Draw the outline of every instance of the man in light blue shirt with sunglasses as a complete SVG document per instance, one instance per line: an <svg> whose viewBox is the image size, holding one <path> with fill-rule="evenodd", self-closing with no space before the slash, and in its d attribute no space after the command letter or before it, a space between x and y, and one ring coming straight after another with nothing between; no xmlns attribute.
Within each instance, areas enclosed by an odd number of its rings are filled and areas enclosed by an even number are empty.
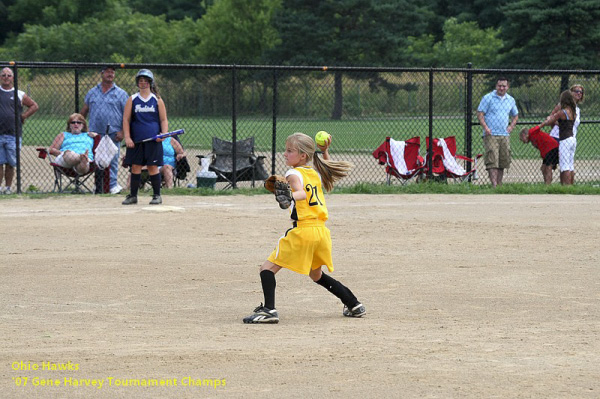
<svg viewBox="0 0 600 399"><path fill-rule="evenodd" d="M480 123L483 129L483 139L485 150L484 159L491 183L494 188L499 185L502 185L504 170L510 167L511 160L510 141L510 133L514 128L518 120L518 110L514 98L507 93L509 86L508 79L504 77L498 77L496 84L496 89L483 97L477 109L477 115Z"/></svg>

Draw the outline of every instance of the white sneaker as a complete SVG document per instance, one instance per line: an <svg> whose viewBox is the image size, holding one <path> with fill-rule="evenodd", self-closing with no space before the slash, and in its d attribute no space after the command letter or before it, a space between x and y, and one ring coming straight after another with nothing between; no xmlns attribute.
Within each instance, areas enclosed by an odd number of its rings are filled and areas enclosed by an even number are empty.
<svg viewBox="0 0 600 399"><path fill-rule="evenodd" d="M12 193L11 188L9 187L7 187L5 191L3 193L6 195L11 195Z"/></svg>
<svg viewBox="0 0 600 399"><path fill-rule="evenodd" d="M5 187L4 186L0 186L0 195L4 194L5 190Z"/></svg>
<svg viewBox="0 0 600 399"><path fill-rule="evenodd" d="M122 190L123 189L118 183L117 185L110 189L110 194L119 194Z"/></svg>

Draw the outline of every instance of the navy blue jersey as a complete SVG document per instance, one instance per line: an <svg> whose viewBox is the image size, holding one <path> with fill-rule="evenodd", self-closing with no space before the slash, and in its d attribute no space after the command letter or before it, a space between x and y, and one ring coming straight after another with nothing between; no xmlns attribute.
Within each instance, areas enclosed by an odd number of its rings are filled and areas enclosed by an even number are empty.
<svg viewBox="0 0 600 399"><path fill-rule="evenodd" d="M160 133L160 122L157 97L153 94L147 99L145 100L137 93L132 96L132 114L130 126L130 133L131 137L134 142L139 142L146 139L151 138Z"/></svg>

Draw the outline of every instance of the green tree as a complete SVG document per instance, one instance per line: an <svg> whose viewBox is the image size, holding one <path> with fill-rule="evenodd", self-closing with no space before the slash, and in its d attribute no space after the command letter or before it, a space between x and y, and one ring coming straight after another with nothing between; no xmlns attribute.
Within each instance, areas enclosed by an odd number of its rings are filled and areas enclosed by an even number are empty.
<svg viewBox="0 0 600 399"><path fill-rule="evenodd" d="M490 67L496 63L503 45L502 41L499 37L500 31L492 28L482 29L473 21L458 23L456 18L449 18L444 24L443 29L444 35L441 41L434 43L434 36L430 34L423 35L417 38L411 36L409 49L416 64L420 66L451 67L463 67L469 62L480 68Z"/></svg>
<svg viewBox="0 0 600 399"><path fill-rule="evenodd" d="M501 35L508 49L501 59L499 65L512 68L585 69L592 69L598 67L600 52L600 2L585 0L573 0L566 2L555 0L517 0L503 7L505 18Z"/></svg>
<svg viewBox="0 0 600 399"><path fill-rule="evenodd" d="M0 25L0 43L3 43L6 38L15 33L18 32L23 25L9 20L9 7L14 4L15 0L0 0L0 21L3 21Z"/></svg>
<svg viewBox="0 0 600 399"><path fill-rule="evenodd" d="M284 0L275 20L275 25L281 37L281 44L271 54L271 61L279 63L309 65L396 65L404 60L406 55L404 51L409 35L425 33L428 22L434 16L421 1L391 0Z"/></svg>
<svg viewBox="0 0 600 399"><path fill-rule="evenodd" d="M190 18L194 20L199 19L206 13L207 8L213 4L215 0L172 0L168 1L162 0L128 0L130 7L135 11L146 14L157 16L162 15L166 16L167 21L174 20L181 20L185 18Z"/></svg>
<svg viewBox="0 0 600 399"><path fill-rule="evenodd" d="M9 20L21 26L25 24L46 26L59 25L66 22L80 23L84 21L88 18L112 19L119 18L125 13L129 13L129 7L125 4L126 0L96 0L92 1L86 0L14 0L14 3L8 7L8 16Z"/></svg>
<svg viewBox="0 0 600 399"><path fill-rule="evenodd" d="M261 61L265 52L277 44L279 40L277 33L272 24L272 19L276 9L280 4L280 0L258 0L251 2L244 0L219 0L207 10L206 14L200 21L199 34L203 39L197 49L203 62L214 63L255 63Z"/></svg>
<svg viewBox="0 0 600 399"><path fill-rule="evenodd" d="M504 17L501 7L509 2L509 0L431 0L430 7L437 17L435 21L437 26L430 26L429 33L435 35L437 41L441 40L443 33L442 27L445 21L449 18L454 17L460 23L470 21L474 21L483 29L499 27Z"/></svg>
<svg viewBox="0 0 600 399"><path fill-rule="evenodd" d="M280 5L281 0L256 0L252 2L244 0L219 0L212 6L208 8L207 12L199 22L200 27L198 33L202 39L196 50L202 62L207 63L230 64L259 64L265 62L265 53L279 42L278 35L272 24L273 15ZM259 106L265 110L266 106L267 89L271 80L271 76L262 71L246 72L252 75L252 80L260 82L260 89Z"/></svg>
<svg viewBox="0 0 600 399"><path fill-rule="evenodd" d="M282 8L276 17L275 24L281 37L281 44L270 53L270 60L274 63L309 65L352 65L356 66L377 65L398 65L407 60L406 50L409 35L425 33L428 22L434 16L423 1L389 0L284 0ZM342 72L336 71L334 78L335 95L332 119L340 119L342 115L343 96L342 89Z"/></svg>
<svg viewBox="0 0 600 399"><path fill-rule="evenodd" d="M103 20L92 18L78 24L68 22L53 26L25 25L25 31L14 40L12 47L4 50L0 55L6 55L10 58L30 61L81 62L127 62L132 61L154 63L179 63L196 61L192 50L199 42L197 22L188 18L181 21L166 22L164 16L155 17L138 13L134 13L121 19Z"/></svg>

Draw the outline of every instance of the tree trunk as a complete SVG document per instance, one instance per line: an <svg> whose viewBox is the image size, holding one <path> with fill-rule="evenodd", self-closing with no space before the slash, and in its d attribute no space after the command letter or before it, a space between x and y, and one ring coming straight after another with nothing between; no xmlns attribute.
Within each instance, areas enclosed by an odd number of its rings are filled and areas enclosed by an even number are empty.
<svg viewBox="0 0 600 399"><path fill-rule="evenodd" d="M331 119L336 120L341 120L342 116L343 106L343 101L342 78L343 75L341 71L336 71L334 78L334 105L332 114Z"/></svg>
<svg viewBox="0 0 600 399"><path fill-rule="evenodd" d="M568 75L563 75L561 76L560 93L561 93L566 90L569 89L569 75L567 74Z"/></svg>

